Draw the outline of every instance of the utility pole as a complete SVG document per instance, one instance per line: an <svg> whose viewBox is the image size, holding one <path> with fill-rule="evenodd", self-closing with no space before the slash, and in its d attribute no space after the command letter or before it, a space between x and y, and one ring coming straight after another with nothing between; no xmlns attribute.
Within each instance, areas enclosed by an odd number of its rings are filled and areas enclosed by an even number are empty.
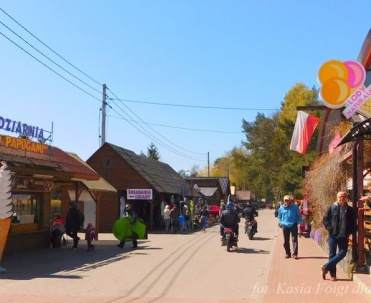
<svg viewBox="0 0 371 303"><path fill-rule="evenodd" d="M209 151L207 154L208 161L207 159L208 163L208 177L210 177L210 166L209 155Z"/></svg>
<svg viewBox="0 0 371 303"><path fill-rule="evenodd" d="M106 92L106 84L103 84L103 88L102 105L102 119L101 136L101 147L106 141L106 101L107 97Z"/></svg>

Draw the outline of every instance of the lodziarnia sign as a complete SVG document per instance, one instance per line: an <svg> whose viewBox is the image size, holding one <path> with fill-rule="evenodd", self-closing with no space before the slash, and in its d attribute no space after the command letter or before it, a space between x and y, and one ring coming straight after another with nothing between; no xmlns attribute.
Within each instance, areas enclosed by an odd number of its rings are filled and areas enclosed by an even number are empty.
<svg viewBox="0 0 371 303"><path fill-rule="evenodd" d="M21 136L25 136L28 138L33 138L43 142L45 141L44 135L44 131L43 129L36 126L32 126L25 123L24 123L0 116L0 129L2 129L6 131L15 133Z"/></svg>

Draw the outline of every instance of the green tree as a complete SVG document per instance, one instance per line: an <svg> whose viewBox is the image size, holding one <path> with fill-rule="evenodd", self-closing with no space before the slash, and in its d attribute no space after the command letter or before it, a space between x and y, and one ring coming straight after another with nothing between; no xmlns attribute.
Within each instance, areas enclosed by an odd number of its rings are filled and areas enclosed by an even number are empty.
<svg viewBox="0 0 371 303"><path fill-rule="evenodd" d="M252 122L242 121L243 130L246 136L246 140L241 147L246 150L236 149L232 150L231 155L231 162L234 168L233 170L238 188L242 188L242 184L259 197L271 200L277 198L277 193L288 194L292 194L297 198L302 198L302 193L303 181L301 173L302 166L309 166L313 161L316 155L315 139L313 138L306 155L302 155L290 150L289 147L295 123L297 113L296 106L320 105L318 98L318 93L315 88L309 89L302 83L298 83L287 93L284 100L281 105L281 110L268 117L261 113L257 114L255 121ZM311 112L310 114L319 116L318 112Z"/></svg>
<svg viewBox="0 0 371 303"><path fill-rule="evenodd" d="M150 158L157 160L161 159L160 158L160 155L158 150L154 143L152 142L148 148L147 149L147 157Z"/></svg>

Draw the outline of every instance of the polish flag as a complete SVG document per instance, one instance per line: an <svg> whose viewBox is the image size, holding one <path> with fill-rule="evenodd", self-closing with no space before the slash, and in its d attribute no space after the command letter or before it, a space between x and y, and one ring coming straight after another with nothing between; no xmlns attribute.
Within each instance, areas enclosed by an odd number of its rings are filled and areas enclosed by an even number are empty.
<svg viewBox="0 0 371 303"><path fill-rule="evenodd" d="M296 151L301 154L305 154L310 142L312 136L319 122L319 119L302 111L298 111L297 117L295 125L293 134L290 145L290 150Z"/></svg>

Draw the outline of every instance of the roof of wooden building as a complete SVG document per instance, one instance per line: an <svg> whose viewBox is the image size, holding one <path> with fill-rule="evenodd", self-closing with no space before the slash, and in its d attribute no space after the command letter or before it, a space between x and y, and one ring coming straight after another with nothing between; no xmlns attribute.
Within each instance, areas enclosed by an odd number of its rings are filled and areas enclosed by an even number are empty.
<svg viewBox="0 0 371 303"><path fill-rule="evenodd" d="M184 194L188 189L188 185L184 179L168 164L142 155L138 155L131 151L115 145L109 143L105 143L112 147L117 153L119 155L159 193Z"/></svg>

